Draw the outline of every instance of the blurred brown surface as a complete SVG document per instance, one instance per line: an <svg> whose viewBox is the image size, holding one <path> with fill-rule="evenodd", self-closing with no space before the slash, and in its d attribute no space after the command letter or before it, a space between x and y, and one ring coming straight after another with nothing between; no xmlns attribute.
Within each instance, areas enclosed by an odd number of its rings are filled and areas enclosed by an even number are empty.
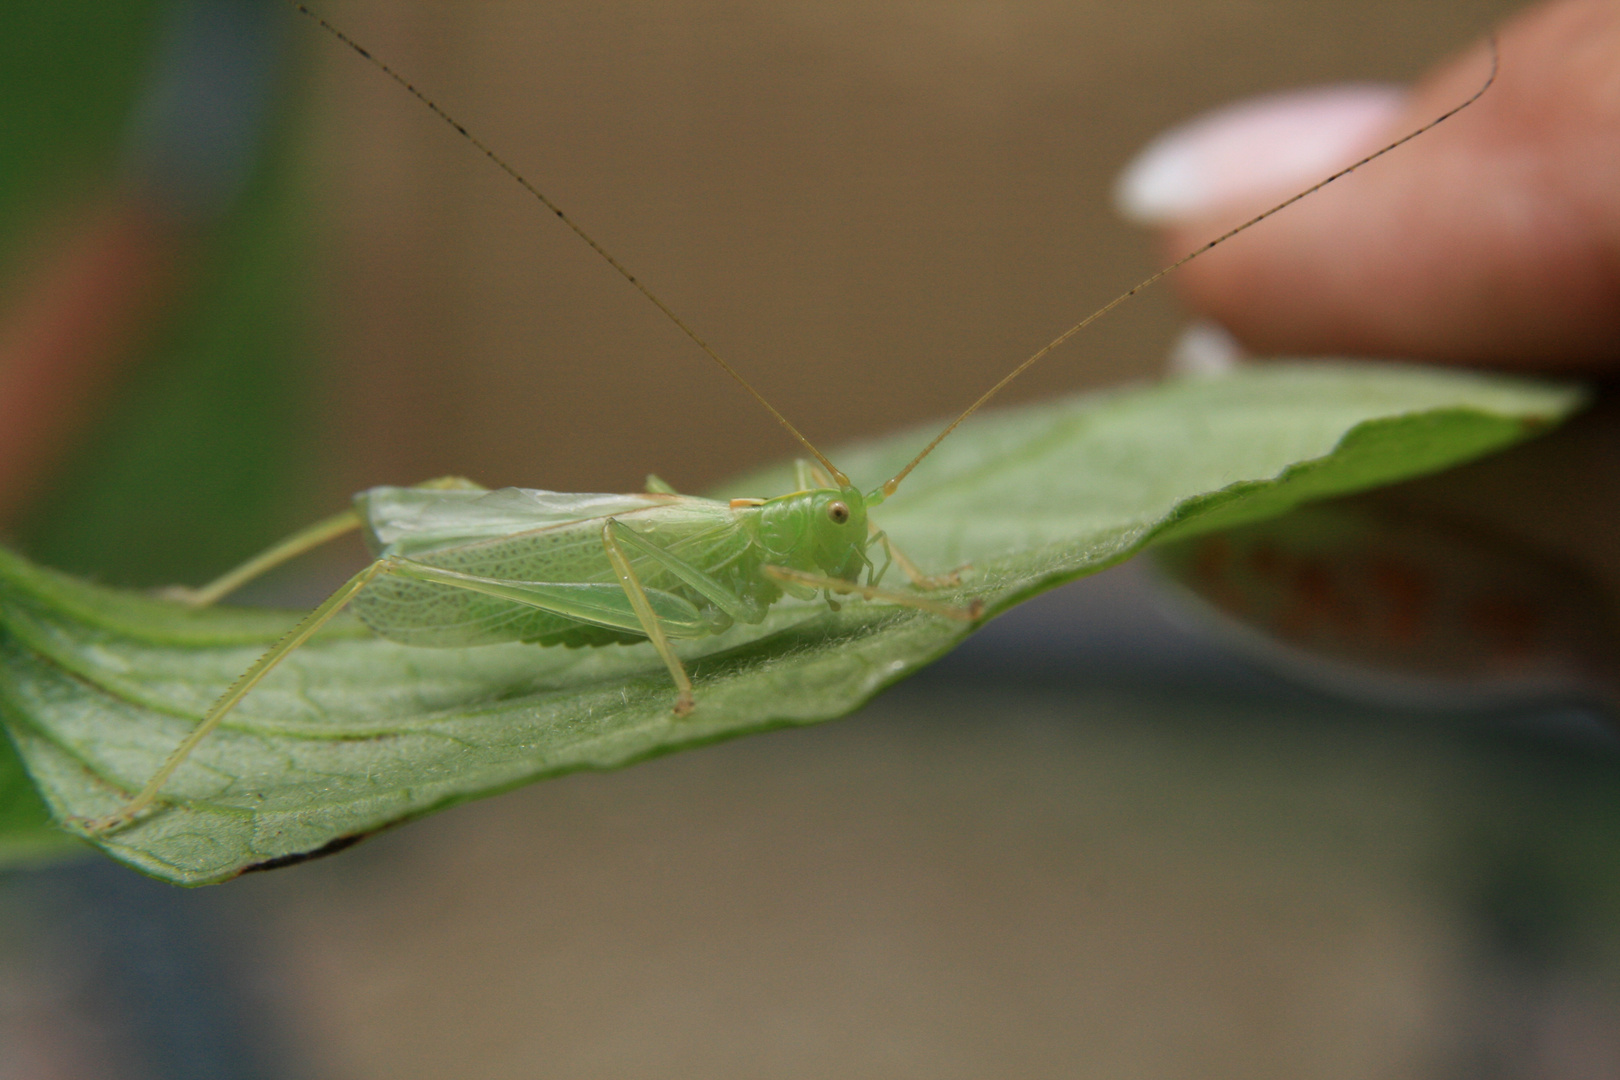
<svg viewBox="0 0 1620 1080"><path fill-rule="evenodd" d="M1420 5L1400 0L1346 2L942 3L557 2L462 5L353 0L328 13L469 125L568 210L746 372L813 439L826 444L953 411L1049 337L1155 268L1145 240L1113 218L1107 195L1117 169L1163 127L1236 97L1337 80L1406 80L1465 44L1515 5L1502 0ZM649 470L690 491L794 449L784 434L572 235L419 105L345 50L319 43L323 209L335 235L323 287L330 298L329 500L366 486L458 472L485 481L572 490L636 488ZM1008 402L1155 373L1179 323L1167 291L1145 295L1032 373L1007 396Z"/></svg>
<svg viewBox="0 0 1620 1080"><path fill-rule="evenodd" d="M1470 1040L1472 930L1434 892L1436 865L1492 782L1464 757L1438 754L1415 734L1303 726L1259 708L1093 692L1037 695L905 691L878 702L857 721L751 739L610 774L573 777L438 816L334 859L237 882L286 1024L323 1075L346 1078L668 1077L847 1078L1123 1077L1372 1080L1434 1076Z"/></svg>

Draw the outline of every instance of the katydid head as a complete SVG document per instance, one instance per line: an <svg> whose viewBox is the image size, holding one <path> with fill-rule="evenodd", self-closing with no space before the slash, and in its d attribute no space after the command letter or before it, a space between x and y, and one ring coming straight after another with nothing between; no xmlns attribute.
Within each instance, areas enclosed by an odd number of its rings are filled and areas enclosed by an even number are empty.
<svg viewBox="0 0 1620 1080"><path fill-rule="evenodd" d="M824 574L852 582L870 565L866 552L870 537L865 498L856 487L845 485L796 492L765 501L759 508L758 538L772 560L782 565Z"/></svg>

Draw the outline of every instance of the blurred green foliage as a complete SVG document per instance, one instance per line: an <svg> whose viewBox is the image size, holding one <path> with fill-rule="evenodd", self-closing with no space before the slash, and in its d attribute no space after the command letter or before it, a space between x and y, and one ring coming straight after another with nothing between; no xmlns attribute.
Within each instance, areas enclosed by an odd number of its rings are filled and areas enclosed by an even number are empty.
<svg viewBox="0 0 1620 1080"><path fill-rule="evenodd" d="M54 472L12 539L41 562L131 586L202 580L266 543L301 515L295 500L311 459L307 402L310 349L306 339L312 230L299 182L296 66L286 62L301 36L287 33L268 131L262 132L250 180L230 210L191 238L180 293L140 340L130 344L137 354L80 444ZM114 4L89 0L33 0L0 7L0 287L14 288L50 231L73 221L76 211L115 188L127 119L151 70L169 5L143 0Z"/></svg>
<svg viewBox="0 0 1620 1080"><path fill-rule="evenodd" d="M12 270L17 246L32 237L42 215L60 208L63 190L82 190L113 169L123 126L145 69L148 52L160 24L163 5L152 0L129 0L115 5L89 0L33 0L0 6L0 178L0 265Z"/></svg>

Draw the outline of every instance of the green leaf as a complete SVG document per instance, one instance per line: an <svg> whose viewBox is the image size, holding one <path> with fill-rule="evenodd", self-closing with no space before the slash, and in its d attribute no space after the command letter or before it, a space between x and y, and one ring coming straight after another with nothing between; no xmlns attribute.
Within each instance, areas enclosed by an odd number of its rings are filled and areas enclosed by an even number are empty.
<svg viewBox="0 0 1620 1080"><path fill-rule="evenodd" d="M581 769L605 769L734 735L837 717L955 646L970 630L963 624L905 609L851 601L836 614L819 604L781 603L761 627L739 628L683 648L697 683L699 708L677 720L667 672L646 645L574 650L515 645L453 650L414 649L377 639L354 622L342 622L291 657L198 750L164 790L169 804L99 841L108 853L152 875L183 884L207 883L343 845L391 824L533 780ZM1430 472L1510 444L1567 416L1582 400L1576 390L1471 374L1389 366L1312 365L1259 367L1217 380L1185 381L992 413L963 426L874 516L925 570L974 564L956 598L978 597L992 614L1045 589L1120 561L1150 542L1278 515L1297 503ZM194 612L145 596L91 586L7 555L0 558L0 707L15 747L57 816L106 814L147 779L210 703L295 619L292 614L228 609ZM932 433L918 431L839 451L834 458L853 476L874 485L899 468ZM790 489L789 470L777 469L732 485L725 495L767 495Z"/></svg>
<svg viewBox="0 0 1620 1080"><path fill-rule="evenodd" d="M75 838L54 825L49 811L30 782L23 764L6 739L0 737L0 866L47 859L71 852L82 845Z"/></svg>

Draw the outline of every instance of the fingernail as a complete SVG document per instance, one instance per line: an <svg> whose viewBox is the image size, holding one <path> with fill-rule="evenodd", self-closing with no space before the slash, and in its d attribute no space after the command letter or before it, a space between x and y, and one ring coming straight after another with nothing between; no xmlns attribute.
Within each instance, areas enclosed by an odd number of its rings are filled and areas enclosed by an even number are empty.
<svg viewBox="0 0 1620 1080"><path fill-rule="evenodd" d="M1247 354L1239 342L1221 325L1211 320L1198 320L1186 327L1170 351L1167 362L1167 371L1172 374L1193 377L1212 377L1226 374L1243 364Z"/></svg>
<svg viewBox="0 0 1620 1080"><path fill-rule="evenodd" d="M1126 219L1146 225L1166 225L1194 219L1258 196L1310 185L1355 159L1393 122L1405 99L1405 90L1397 86L1358 84L1316 89L1246 101L1212 112L1159 136L1121 172L1114 189L1115 206Z"/></svg>

